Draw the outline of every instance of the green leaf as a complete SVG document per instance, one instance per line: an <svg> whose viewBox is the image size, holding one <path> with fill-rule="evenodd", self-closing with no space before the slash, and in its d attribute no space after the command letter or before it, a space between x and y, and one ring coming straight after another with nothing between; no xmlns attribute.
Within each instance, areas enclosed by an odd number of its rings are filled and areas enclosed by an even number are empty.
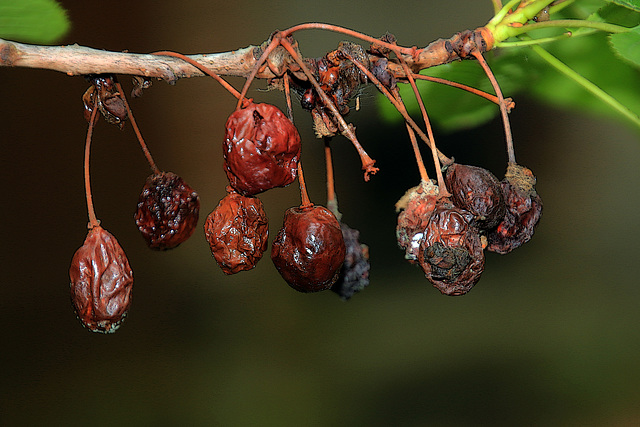
<svg viewBox="0 0 640 427"><path fill-rule="evenodd" d="M640 26L636 26L631 32L615 34L610 35L610 40L612 47L617 54L624 59L640 67Z"/></svg>
<svg viewBox="0 0 640 427"><path fill-rule="evenodd" d="M71 27L65 10L54 0L0 0L0 38L31 43L46 44L54 43L63 37Z"/></svg>
<svg viewBox="0 0 640 427"><path fill-rule="evenodd" d="M612 0L612 3L614 3L636 11L640 12L640 0Z"/></svg>

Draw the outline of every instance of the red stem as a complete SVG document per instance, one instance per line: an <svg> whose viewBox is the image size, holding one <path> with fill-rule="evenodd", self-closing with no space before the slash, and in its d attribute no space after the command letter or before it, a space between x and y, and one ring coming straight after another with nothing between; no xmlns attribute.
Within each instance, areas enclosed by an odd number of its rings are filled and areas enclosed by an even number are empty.
<svg viewBox="0 0 640 427"><path fill-rule="evenodd" d="M335 192L334 175L331 150L329 140L328 138L325 138L325 157L326 163L327 185L327 204L335 202Z"/></svg>
<svg viewBox="0 0 640 427"><path fill-rule="evenodd" d="M94 101L93 107L89 122L89 125L86 137L84 160L84 171L85 191L87 206L89 221L88 228L91 229L100 225L100 221L96 217L93 204L90 180L90 151L93 129L97 120L97 96Z"/></svg>
<svg viewBox="0 0 640 427"><path fill-rule="evenodd" d="M494 75L482 54L473 50L472 55L477 59L487 75L494 89L499 100L499 105L502 117L505 133L508 157L508 161L511 165L516 163L512 134L509 121L507 107L500 87Z"/></svg>
<svg viewBox="0 0 640 427"><path fill-rule="evenodd" d="M160 51L152 53L154 55L175 57L181 59L197 68L204 73L212 77L218 81L228 92L238 99L240 99L240 93L232 86L226 81L217 74L211 70L207 67L188 57L182 54L176 52L168 51Z"/></svg>
<svg viewBox="0 0 640 427"><path fill-rule="evenodd" d="M123 101L128 114L129 119L136 135L142 150L151 168L155 174L159 174L161 172L155 163L149 150L144 140L138 127L134 117L131 109L125 95L119 82L116 82L115 85L118 92L120 96Z"/></svg>
<svg viewBox="0 0 640 427"><path fill-rule="evenodd" d="M304 178L301 161L298 164L298 177L301 195L301 207L303 208L313 206L309 199Z"/></svg>

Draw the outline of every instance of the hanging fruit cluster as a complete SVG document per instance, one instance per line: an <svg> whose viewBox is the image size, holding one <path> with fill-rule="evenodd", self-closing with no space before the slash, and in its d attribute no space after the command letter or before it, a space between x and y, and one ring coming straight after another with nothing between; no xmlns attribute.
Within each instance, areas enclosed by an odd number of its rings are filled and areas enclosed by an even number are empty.
<svg viewBox="0 0 640 427"><path fill-rule="evenodd" d="M505 254L530 240L541 215L542 203L536 191L533 172L516 163L507 114L514 105L510 99L505 100L482 55L488 46L482 31L460 33L449 40L452 58L478 59L495 87L496 96L465 88L498 104L503 115L509 161L504 180L500 181L486 169L454 163L437 149L425 107L414 82L420 77L411 70L402 56L415 51L398 47L392 34L377 39L361 36L372 43L367 50L357 44L344 42L321 58L303 60L289 31L275 34L259 51L260 58L240 93L219 76L192 59L170 51L155 54L178 57L216 79L239 101L226 123L222 145L223 168L228 179L226 194L204 221L204 234L216 263L227 276L253 269L268 248L268 219L258 194L299 182L302 203L285 211L282 227L272 241L270 256L277 271L291 288L304 293L332 290L346 301L369 284L369 249L359 241L359 232L342 223L335 193L330 138L341 134L351 141L360 156L365 181L378 170L355 136L355 128L344 119L362 84L373 83L404 116L422 183L406 192L396 205L397 212L396 238L408 261L420 267L429 281L445 295L465 295L479 280L485 266L485 250ZM87 75L90 86L83 98L88 128L85 150L85 183L90 229L82 247L74 255L70 269L72 303L82 324L93 332L113 333L126 317L131 301L133 274L122 248L113 236L102 227L94 212L89 177L90 138L100 114L107 122L121 127L129 120L152 170L141 192L133 219L150 249L163 250L173 249L192 236L199 220L200 196L175 173L161 171L155 164L143 140L120 84L113 75ZM316 135L324 140L327 181L327 207L312 204L307 193L301 162L302 141L293 121L291 91L299 95L302 108L311 112ZM287 115L274 105L253 102L245 96L255 74L262 67L269 67L276 75L269 84L286 92ZM401 81L412 85L423 115L424 130L408 115L396 84ZM418 146L418 138L430 148L438 179L429 179ZM150 80L138 77L134 79L134 97L150 86Z"/></svg>

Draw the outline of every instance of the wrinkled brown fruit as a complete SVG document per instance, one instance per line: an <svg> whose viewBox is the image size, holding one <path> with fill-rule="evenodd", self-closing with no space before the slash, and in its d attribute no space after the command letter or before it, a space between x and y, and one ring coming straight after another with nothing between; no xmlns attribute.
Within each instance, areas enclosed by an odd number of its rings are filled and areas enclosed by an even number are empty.
<svg viewBox="0 0 640 427"><path fill-rule="evenodd" d="M268 220L262 203L258 198L243 196L235 192L230 187L226 190L230 193L223 198L207 218L204 226L205 236L209 244L212 253L216 261L225 274L234 274L244 270L251 270L261 258L267 247L268 233Z"/></svg>
<svg viewBox="0 0 640 427"><path fill-rule="evenodd" d="M503 220L506 210L502 189L499 181L490 171L479 167L454 163L448 167L446 171L445 182L448 190L451 194L454 205L468 211L474 215L474 225L483 230L487 230L495 227Z"/></svg>
<svg viewBox="0 0 640 427"><path fill-rule="evenodd" d="M285 212L283 224L272 244L271 257L276 268L287 283L293 288L301 292L314 292L329 289L337 279L346 254L346 248L341 229L336 217L327 209L321 206L292 207Z"/></svg>
<svg viewBox="0 0 640 427"><path fill-rule="evenodd" d="M396 204L396 210L401 211L398 216L396 234L398 245L405 250L405 257L409 262L414 263L417 261L420 244L429 221L436 206L437 196L439 192L437 186L432 182L423 181L420 185L410 189L405 194Z"/></svg>
<svg viewBox="0 0 640 427"><path fill-rule="evenodd" d="M162 250L174 248L189 238L193 233L198 222L200 204L198 194L177 175L170 172L163 172L148 177L140 195L135 216L136 224L147 244L151 249Z"/></svg>
<svg viewBox="0 0 640 427"><path fill-rule="evenodd" d="M540 197L535 190L536 179L532 172L525 167L514 164L510 164L504 179L501 184L507 210L502 222L487 234L488 245L487 250L503 254L508 253L530 240L541 217L543 205Z"/></svg>
<svg viewBox="0 0 640 427"><path fill-rule="evenodd" d="M360 243L359 238L359 231L351 228L344 223L340 223L342 233L346 248L346 254L344 262L340 270L339 279L332 285L331 290L339 295L345 301L351 298L355 293L359 292L369 285L369 272L370 268L369 255L369 249L367 245Z"/></svg>
<svg viewBox="0 0 640 427"><path fill-rule="evenodd" d="M300 137L297 130L290 120L275 106L268 104L252 104L247 107L236 111L227 119L225 138L223 145L224 161L224 167L231 186L240 193L246 196L254 195L273 188L286 186L295 180L297 173L297 167L301 151Z"/></svg>
<svg viewBox="0 0 640 427"><path fill-rule="evenodd" d="M114 236L98 225L89 231L84 243L74 254L69 271L71 299L77 316L85 327L93 332L112 333L118 329L128 312L131 302L131 294L133 283L133 274L126 255Z"/></svg>
<svg viewBox="0 0 640 427"><path fill-rule="evenodd" d="M437 206L424 233L423 239L421 242L418 260L428 280L445 295L462 295L468 292L478 281L484 269L484 255L478 230L470 224L473 219L473 214L456 207L445 201L440 201Z"/></svg>

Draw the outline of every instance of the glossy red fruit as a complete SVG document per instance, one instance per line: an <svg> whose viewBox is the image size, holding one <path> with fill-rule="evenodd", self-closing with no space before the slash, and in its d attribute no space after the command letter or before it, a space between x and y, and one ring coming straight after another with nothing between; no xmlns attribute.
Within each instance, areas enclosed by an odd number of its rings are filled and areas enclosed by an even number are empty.
<svg viewBox="0 0 640 427"><path fill-rule="evenodd" d="M286 186L295 180L301 152L300 136L292 122L275 106L268 104L256 104L252 103L246 107L235 111L227 120L225 138L223 145L224 159L224 167L231 186L238 192L246 196L254 195L273 188Z"/></svg>
<svg viewBox="0 0 640 427"><path fill-rule="evenodd" d="M216 261L225 274L234 274L244 270L251 270L261 258L267 247L268 233L268 220L262 203L257 197L247 197L237 193L228 187L228 194L221 200L216 208L209 214L204 225L205 235L213 255Z"/></svg>
<svg viewBox="0 0 640 427"><path fill-rule="evenodd" d="M112 333L117 330L126 316L131 303L131 293L133 285L133 274L126 255L114 236L98 225L89 231L84 243L74 254L69 271L71 299L76 313L79 319L86 328L94 332L107 333Z"/></svg>
<svg viewBox="0 0 640 427"><path fill-rule="evenodd" d="M503 254L508 253L530 240L541 217L543 205L540 197L535 190L536 178L528 168L514 164L510 164L504 179L501 184L507 209L504 217L497 227L486 234L488 243L487 250Z"/></svg>
<svg viewBox="0 0 640 427"><path fill-rule="evenodd" d="M445 295L462 295L468 292L478 281L484 269L485 260L478 229L470 224L473 219L472 214L455 206L448 201L440 201L433 213L425 230L420 246L418 260L428 280Z"/></svg>
<svg viewBox="0 0 640 427"><path fill-rule="evenodd" d="M336 217L327 209L321 206L292 207L285 212L283 225L272 243L271 258L276 268L287 283L293 288L301 292L314 292L329 289L338 278L342 264L345 259L346 249L341 229Z"/></svg>
<svg viewBox="0 0 640 427"><path fill-rule="evenodd" d="M424 231L436 206L439 191L437 185L430 181L423 181L420 185L410 189L405 194L396 204L396 210L401 211L398 216L396 234L398 245L405 250L405 257L409 262L414 263L417 261L419 248L424 235Z"/></svg>
<svg viewBox="0 0 640 427"><path fill-rule="evenodd" d="M502 189L499 181L490 171L479 167L454 163L446 168L445 182L448 190L451 194L454 205L469 212L474 215L474 223L480 230L487 230L495 227L503 220L506 210Z"/></svg>
<svg viewBox="0 0 640 427"><path fill-rule="evenodd" d="M200 204L198 194L177 175L171 172L163 172L148 177L139 198L136 212L134 217L137 225L148 246L152 249L163 250L174 248L189 238L193 233L198 222Z"/></svg>

